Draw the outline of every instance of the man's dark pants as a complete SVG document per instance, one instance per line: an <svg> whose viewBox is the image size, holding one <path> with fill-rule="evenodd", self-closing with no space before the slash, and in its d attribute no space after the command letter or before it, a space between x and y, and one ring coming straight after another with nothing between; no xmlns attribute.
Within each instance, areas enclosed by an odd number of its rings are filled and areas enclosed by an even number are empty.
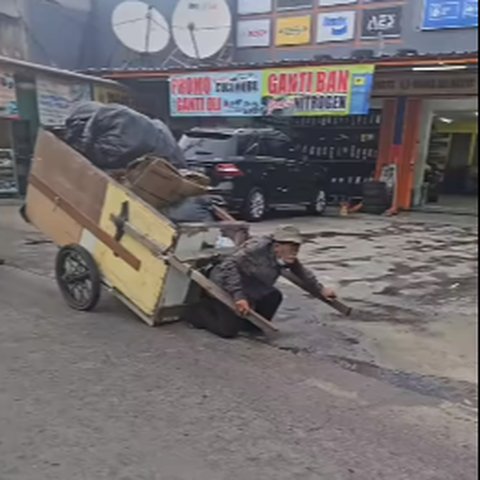
<svg viewBox="0 0 480 480"><path fill-rule="evenodd" d="M243 318L238 316L230 309L220 302L210 297L204 297L197 305L188 312L186 320L194 326L198 328L203 328L223 338L233 338L237 336L240 331L245 331L254 332L259 330L255 326ZM283 299L282 293L277 288L272 288L270 292L261 298L251 303L255 311L268 320L272 320L276 313Z"/></svg>

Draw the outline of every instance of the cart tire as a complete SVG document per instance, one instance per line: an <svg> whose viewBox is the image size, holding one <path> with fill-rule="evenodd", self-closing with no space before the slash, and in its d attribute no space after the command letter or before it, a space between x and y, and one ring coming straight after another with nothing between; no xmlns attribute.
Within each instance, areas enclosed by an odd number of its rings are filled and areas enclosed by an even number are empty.
<svg viewBox="0 0 480 480"><path fill-rule="evenodd" d="M80 311L90 311L96 306L100 298L101 290L101 275L94 259L90 253L84 248L78 245L69 245L61 248L56 256L55 273L57 283L64 298L67 303L72 309Z"/></svg>

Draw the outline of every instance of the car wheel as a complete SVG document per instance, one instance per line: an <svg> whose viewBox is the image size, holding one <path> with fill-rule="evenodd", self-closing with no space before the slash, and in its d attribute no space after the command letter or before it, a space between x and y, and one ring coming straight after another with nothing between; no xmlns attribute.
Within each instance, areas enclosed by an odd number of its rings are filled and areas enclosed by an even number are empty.
<svg viewBox="0 0 480 480"><path fill-rule="evenodd" d="M257 222L263 219L267 210L267 203L266 198L262 190L257 188L251 190L249 194L245 203L244 212L244 217L249 221L253 222Z"/></svg>
<svg viewBox="0 0 480 480"><path fill-rule="evenodd" d="M316 215L322 215L325 213L327 206L327 195L324 189L320 189L316 191L315 197L312 203L308 208L309 213Z"/></svg>
<svg viewBox="0 0 480 480"><path fill-rule="evenodd" d="M55 273L57 283L64 298L68 305L73 309L80 311L90 311L96 306L99 300L101 291L101 276L95 261L90 253L84 248L78 245L70 245L61 248L57 254L56 258Z"/></svg>

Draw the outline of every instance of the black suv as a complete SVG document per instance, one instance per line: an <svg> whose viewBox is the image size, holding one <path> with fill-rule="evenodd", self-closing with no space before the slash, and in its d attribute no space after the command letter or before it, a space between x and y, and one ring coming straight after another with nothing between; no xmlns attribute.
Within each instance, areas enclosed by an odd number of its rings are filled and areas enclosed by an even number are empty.
<svg viewBox="0 0 480 480"><path fill-rule="evenodd" d="M195 128L186 132L180 139L179 144L184 153L189 168L203 173L211 177L212 185L223 194L231 210L240 213L250 221L260 221L269 209L297 206L304 206L313 214L322 215L327 207L327 181L325 169L316 161L303 158L287 135L277 130L269 128L256 129L252 128L232 129L211 128Z"/></svg>

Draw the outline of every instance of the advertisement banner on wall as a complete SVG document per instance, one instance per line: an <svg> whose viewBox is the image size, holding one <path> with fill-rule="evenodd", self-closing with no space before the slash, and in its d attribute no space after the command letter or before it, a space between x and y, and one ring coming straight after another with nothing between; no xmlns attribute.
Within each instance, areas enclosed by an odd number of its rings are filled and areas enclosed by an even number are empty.
<svg viewBox="0 0 480 480"><path fill-rule="evenodd" d="M342 12L338 12L322 13L318 15L317 28L317 43L338 42L350 41L354 38L355 32L355 27L356 11L344 11Z"/></svg>
<svg viewBox="0 0 480 480"><path fill-rule="evenodd" d="M259 19L257 20L249 20L239 21L237 24L237 47L241 48L258 47L267 47L270 45L271 31L271 19Z"/></svg>
<svg viewBox="0 0 480 480"><path fill-rule="evenodd" d="M92 98L90 85L86 83L77 83L54 79L47 77L41 76L36 79L37 91L37 98L40 124L44 126L63 126L73 106L77 103L85 101L91 101Z"/></svg>
<svg viewBox="0 0 480 480"><path fill-rule="evenodd" d="M132 104L132 100L127 91L121 90L118 88L102 85L94 85L94 101L106 104L115 103L129 106Z"/></svg>
<svg viewBox="0 0 480 480"><path fill-rule="evenodd" d="M473 28L478 27L478 0L424 0L424 15L422 28L425 30L460 29Z"/></svg>
<svg viewBox="0 0 480 480"><path fill-rule="evenodd" d="M268 13L272 11L272 0L238 0L238 6L237 10L240 15L257 14L264 13Z"/></svg>
<svg viewBox="0 0 480 480"><path fill-rule="evenodd" d="M399 37L401 34L402 8L401 6L397 6L391 7L377 9L367 10L363 12L361 37L364 39L376 39L380 37L389 38Z"/></svg>
<svg viewBox="0 0 480 480"><path fill-rule="evenodd" d="M287 17L281 17L277 19L275 37L275 46L288 46L308 44L311 40L311 17L309 16Z"/></svg>
<svg viewBox="0 0 480 480"><path fill-rule="evenodd" d="M170 80L170 96L171 100L170 111L171 116L178 117L227 116L231 117L246 116L250 117L261 116L263 112L261 101L262 73L258 71L232 71L217 73L203 73L188 75L173 75Z"/></svg>
<svg viewBox="0 0 480 480"><path fill-rule="evenodd" d="M288 69L275 69L263 71L263 79L262 100L266 111L266 115L285 116L363 115L368 113L373 82L374 65L355 65L353 66L307 67Z"/></svg>
<svg viewBox="0 0 480 480"><path fill-rule="evenodd" d="M0 118L14 118L18 117L18 107L17 102L15 81L13 72L2 69L0 69Z"/></svg>

